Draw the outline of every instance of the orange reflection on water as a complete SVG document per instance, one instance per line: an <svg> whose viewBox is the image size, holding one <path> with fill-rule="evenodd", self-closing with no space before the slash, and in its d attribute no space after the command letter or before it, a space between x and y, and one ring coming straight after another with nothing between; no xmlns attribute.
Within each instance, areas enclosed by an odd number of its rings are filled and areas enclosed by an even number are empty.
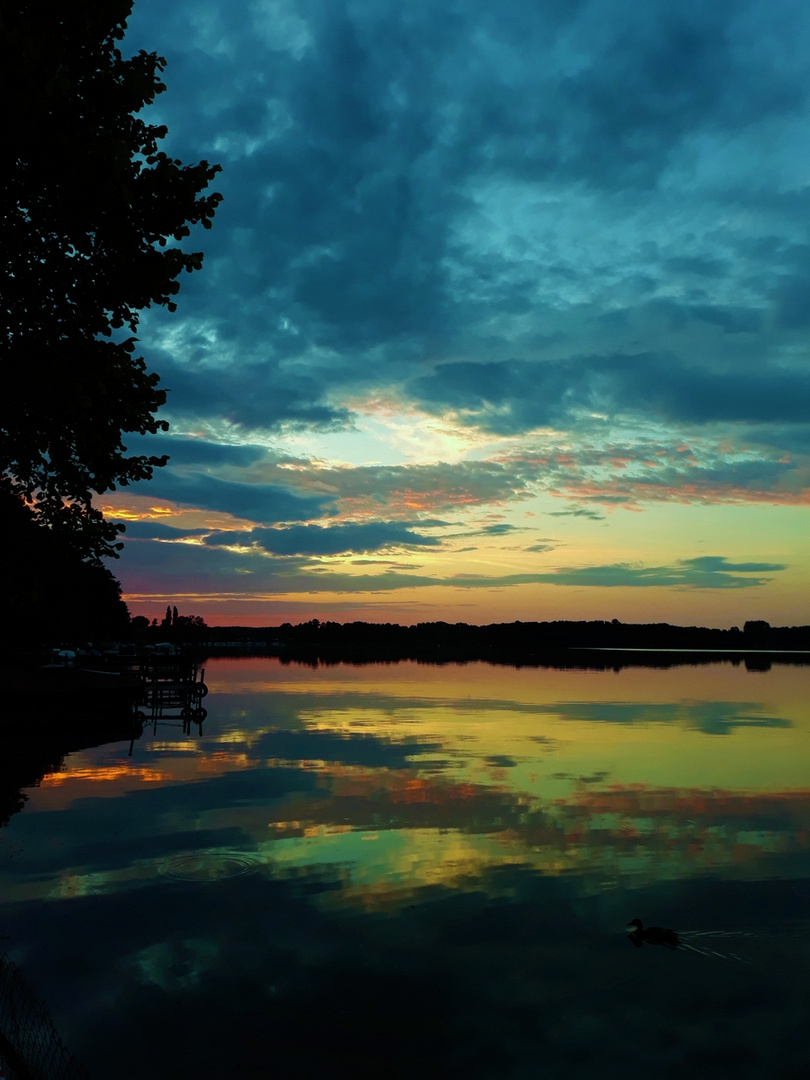
<svg viewBox="0 0 810 1080"><path fill-rule="evenodd" d="M203 775L215 775L230 771L254 767L256 762L247 752L233 752L221 750L214 750L207 753L200 754L197 763L197 771Z"/></svg>
<svg viewBox="0 0 810 1080"><path fill-rule="evenodd" d="M37 786L38 792L35 798L29 797L29 812L67 808L74 800L90 795L103 798L122 797L146 785L156 787L189 781L202 780L254 767L258 763L244 750L203 749L201 745L192 741L170 742L164 740L150 742L147 764L122 756L118 761L93 764L93 758L105 750L115 752L113 746L69 755L61 769L44 775Z"/></svg>
<svg viewBox="0 0 810 1080"><path fill-rule="evenodd" d="M152 783L165 783L177 778L171 773L148 767L135 767L122 764L109 766L81 767L46 774L40 781L40 786L44 788L61 786L68 782L110 783L122 780Z"/></svg>
<svg viewBox="0 0 810 1080"><path fill-rule="evenodd" d="M471 784L446 785L438 786L429 779L417 778L407 778L399 790L389 789L393 803L445 805L449 802L475 798L477 791Z"/></svg>

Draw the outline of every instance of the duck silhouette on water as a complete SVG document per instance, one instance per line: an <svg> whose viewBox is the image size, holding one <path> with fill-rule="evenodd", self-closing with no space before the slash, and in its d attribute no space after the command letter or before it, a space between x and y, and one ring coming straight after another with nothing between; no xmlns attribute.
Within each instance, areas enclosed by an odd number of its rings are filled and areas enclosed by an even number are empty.
<svg viewBox="0 0 810 1080"><path fill-rule="evenodd" d="M731 951L721 951L713 947L719 938L725 944L728 939L753 939L762 937L761 932L746 930L694 930L678 931L658 926L645 927L640 919L634 918L626 927L627 936L635 947L639 948L644 944L662 946L671 950L693 953L706 957L737 961L749 965L757 966L757 962Z"/></svg>
<svg viewBox="0 0 810 1080"><path fill-rule="evenodd" d="M657 945L672 949L677 949L683 944L677 931L658 926L644 927L641 919L635 918L628 925L628 937L635 947L640 947L644 944Z"/></svg>

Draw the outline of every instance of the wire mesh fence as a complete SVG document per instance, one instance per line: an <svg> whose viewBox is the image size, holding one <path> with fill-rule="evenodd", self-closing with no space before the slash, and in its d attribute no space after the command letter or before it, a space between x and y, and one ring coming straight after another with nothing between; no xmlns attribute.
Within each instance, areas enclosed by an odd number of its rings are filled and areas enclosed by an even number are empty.
<svg viewBox="0 0 810 1080"><path fill-rule="evenodd" d="M66 1049L54 1027L46 1006L39 1001L25 982L19 968L3 953L0 957L0 1076L5 1080L90 1080L86 1072Z"/></svg>

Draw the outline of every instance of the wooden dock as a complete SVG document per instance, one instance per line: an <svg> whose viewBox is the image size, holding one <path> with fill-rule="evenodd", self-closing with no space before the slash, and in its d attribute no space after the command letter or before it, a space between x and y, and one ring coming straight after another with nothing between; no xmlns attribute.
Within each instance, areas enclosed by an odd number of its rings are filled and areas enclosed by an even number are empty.
<svg viewBox="0 0 810 1080"><path fill-rule="evenodd" d="M136 715L146 723L150 722L156 725L159 720L181 719L184 723L201 723L208 714L202 703L208 692L204 679L204 672L191 657L180 655L154 655L142 660L137 671L141 689Z"/></svg>

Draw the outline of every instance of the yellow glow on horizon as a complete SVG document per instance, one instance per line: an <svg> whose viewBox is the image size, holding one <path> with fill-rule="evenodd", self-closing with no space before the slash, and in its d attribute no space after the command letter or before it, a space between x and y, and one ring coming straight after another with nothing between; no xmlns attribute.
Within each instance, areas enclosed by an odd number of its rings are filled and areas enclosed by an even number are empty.
<svg viewBox="0 0 810 1080"><path fill-rule="evenodd" d="M405 484L391 491L383 515L390 520L406 519L418 530L418 517L440 511L445 527L427 533L442 540L441 546L394 547L361 554L313 555L289 570L292 579L287 586L279 557L235 542L229 546L243 560L256 559L254 575L243 574L238 588L233 578L209 579L206 590L177 592L168 584L149 589L146 574L127 589L126 550L121 565L125 599L135 614L157 615L148 606L184 600L203 607L198 612L210 623L265 626L317 617L321 619L410 622L437 619L481 624L521 620L618 618L626 622L667 622L727 627L760 617L776 625L802 625L810 621L806 598L810 593L810 573L806 553L806 510L800 506L777 506L770 511L768 532L763 533L759 504L702 506L671 502L632 508L573 503L562 494L541 494L509 503L477 504L464 488L449 496L437 485L419 491ZM604 566L675 569L705 555L721 556L729 562L772 564L785 567L756 575L770 580L758 587L700 588L690 585L611 585L497 580L514 574L527 576ZM204 511L164 506L143 498L118 505L128 520L158 520L182 529L249 531L255 522ZM379 520L382 508L370 492L341 498L338 514L309 521L321 526ZM382 581L364 590L362 576L395 573L400 580ZM511 532L486 534L487 524L512 525ZM470 575L493 579L491 585L475 585ZM273 583L262 584L265 565L271 569ZM201 549L207 546L196 537L182 540ZM408 577L434 579L436 583L409 582Z"/></svg>

